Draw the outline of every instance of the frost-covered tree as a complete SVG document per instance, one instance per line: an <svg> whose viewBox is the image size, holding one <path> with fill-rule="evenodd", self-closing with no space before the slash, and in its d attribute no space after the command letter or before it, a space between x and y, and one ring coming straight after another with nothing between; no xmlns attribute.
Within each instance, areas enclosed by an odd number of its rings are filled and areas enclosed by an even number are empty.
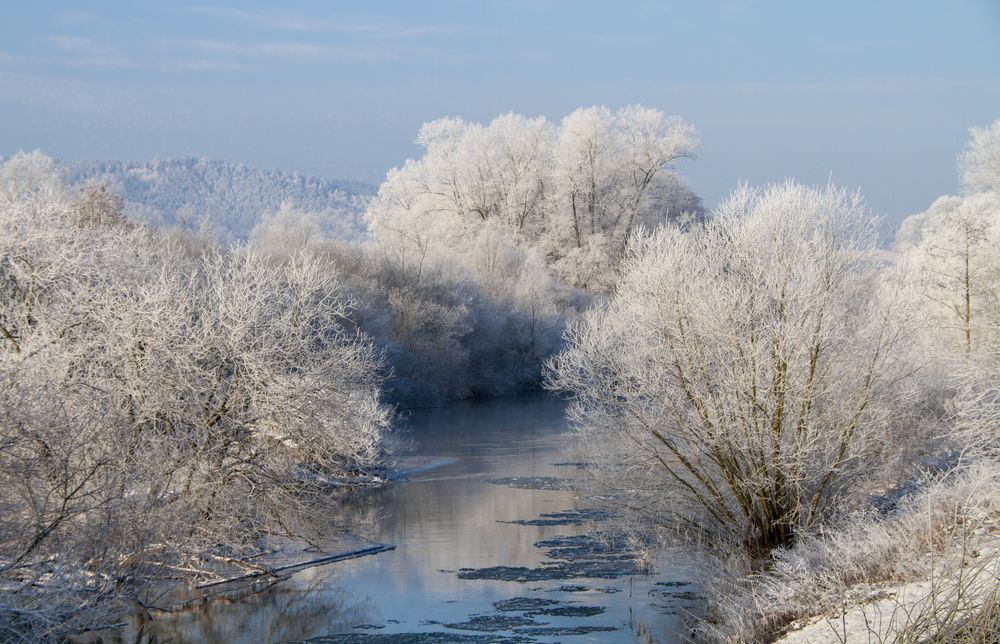
<svg viewBox="0 0 1000 644"><path fill-rule="evenodd" d="M390 172L367 213L376 239L392 247L397 256L409 255L412 261L426 256L432 247L466 254L481 245L476 241L485 228L498 227L520 246L536 249L568 284L600 291L610 289L625 242L635 228L679 217L684 209L700 217L700 202L671 171L676 160L693 156L697 143L697 132L677 117L668 118L657 110L634 106L613 113L605 107L583 108L566 117L559 126L513 114L502 115L485 126L448 117L424 125L416 141L425 148L424 156Z"/></svg>
<svg viewBox="0 0 1000 644"><path fill-rule="evenodd" d="M559 349L566 314L583 304L577 294L557 284L537 256L518 247L503 233L479 237L480 248L469 254L474 264L452 253L432 252L419 262L402 263L381 242L357 246L328 241L316 247L315 253L341 274L358 305L350 318L383 350L390 375L386 390L390 399L406 407L436 405L474 395L504 395L535 388L540 384L542 363Z"/></svg>
<svg viewBox="0 0 1000 644"><path fill-rule="evenodd" d="M557 178L564 200L564 218L571 223L573 240L579 248L588 236L610 234L618 244L623 244L649 198L657 192L657 180L677 159L693 157L697 145L697 131L677 117L666 118L660 111L639 106L631 106L613 114L605 107L581 108L564 118L559 131L556 155L558 165Z"/></svg>
<svg viewBox="0 0 1000 644"><path fill-rule="evenodd" d="M88 206L89 194L76 202L59 180L54 162L39 152L28 154L17 154L0 166L0 227L5 232L0 238L0 349L17 354L31 351L33 339L41 337L46 339L38 343L43 347L50 337L65 336L78 326L79 309L87 304L87 291L92 284L112 279L108 272L116 269L120 231L91 226L106 218L100 212L102 208ZM108 219L117 221L117 213Z"/></svg>
<svg viewBox="0 0 1000 644"><path fill-rule="evenodd" d="M962 197L941 197L924 213L909 218L901 225L896 246L906 276L924 302L924 318L929 331L939 338L938 350L953 352L960 348L966 354L978 348L985 336L993 332L1000 317L1000 198L996 192L981 192Z"/></svg>
<svg viewBox="0 0 1000 644"><path fill-rule="evenodd" d="M741 186L704 226L686 232L671 226L631 239L619 283L609 303L592 311L569 332L569 347L552 364L551 386L574 395L571 413L601 489L645 520L712 544L734 544L756 555L793 543L797 534L821 524L837 511L839 499L870 475L905 406L905 324L886 298L873 223L857 196L832 187L819 189L788 183L758 189Z"/></svg>
<svg viewBox="0 0 1000 644"><path fill-rule="evenodd" d="M254 246L263 250L266 254L287 257L311 248L324 239L318 217L315 214L299 211L286 201L277 212L264 215L251 231L250 240Z"/></svg>
<svg viewBox="0 0 1000 644"><path fill-rule="evenodd" d="M513 235L537 237L544 228L544 190L548 179L551 127L542 119L533 120L509 113L484 126L457 119L442 119L423 125L416 141L427 150L420 161L409 160L403 167L391 170L368 212L373 232L400 265L415 265L424 260L432 249L467 250L484 226L501 225Z"/></svg>
<svg viewBox="0 0 1000 644"><path fill-rule="evenodd" d="M388 411L380 401L379 359L372 343L349 323L353 302L330 265L300 251L278 257L245 247L223 252L216 245L186 244L121 220L100 191L75 197L60 181L51 160L38 154L16 155L0 167L0 361L0 586L0 625L31 640L101 624L108 610L123 610L150 583L164 575L195 571L256 546L269 534L302 535L317 527L309 519L318 515L328 524L337 500L331 482L372 472L386 460Z"/></svg>
<svg viewBox="0 0 1000 644"><path fill-rule="evenodd" d="M970 128L970 139L960 159L960 172L963 184L972 191L992 191L1000 193L1000 118L988 126L981 128Z"/></svg>
<svg viewBox="0 0 1000 644"><path fill-rule="evenodd" d="M125 224L126 220L124 198L108 190L107 186L100 184L91 184L85 188L75 202L75 207L78 224L82 226L101 226L110 227Z"/></svg>
<svg viewBox="0 0 1000 644"><path fill-rule="evenodd" d="M924 318L931 344L939 351L954 353L959 347L965 358L984 346L983 342L1000 327L1000 187L1000 120L989 127L971 130L971 139L959 163L963 181L970 192L963 196L944 196L935 201L927 211L904 220L897 234L895 248L907 279L924 302Z"/></svg>

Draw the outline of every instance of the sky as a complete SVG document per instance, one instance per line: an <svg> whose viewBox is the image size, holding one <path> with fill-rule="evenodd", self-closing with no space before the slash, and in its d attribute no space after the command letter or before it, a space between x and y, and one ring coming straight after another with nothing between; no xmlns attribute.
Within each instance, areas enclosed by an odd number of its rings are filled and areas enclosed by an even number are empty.
<svg viewBox="0 0 1000 644"><path fill-rule="evenodd" d="M834 2L741 0L695 2L514 0L261 2L32 2L5 2L0 9L0 156L34 148L65 160L203 156L329 178L380 182L389 169L421 153L413 141L422 122L449 115L481 122L510 111L557 121L579 106L644 104L684 118L702 132L699 156L677 168L711 207L742 181L761 183L792 178L808 183L833 183L861 190L873 210L891 222L924 209L938 196L959 190L955 166L970 126L983 126L1000 117L1000 0L899 1L845 0Z"/></svg>

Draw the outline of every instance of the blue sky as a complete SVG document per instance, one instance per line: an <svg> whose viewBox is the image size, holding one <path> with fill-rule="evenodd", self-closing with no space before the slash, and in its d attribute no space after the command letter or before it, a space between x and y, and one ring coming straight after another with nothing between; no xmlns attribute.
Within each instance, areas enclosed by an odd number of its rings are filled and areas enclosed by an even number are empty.
<svg viewBox="0 0 1000 644"><path fill-rule="evenodd" d="M61 159L150 159L156 156L205 156L329 177L378 182L389 168L418 153L412 142L422 121L448 115L483 121L508 110L557 120L578 106L642 103L685 118L702 132L700 156L679 169L712 206L740 181L763 182L789 178L861 188L872 208L893 220L926 207L937 195L956 191L955 158L965 142L967 128L1000 119L1000 0L898 1L561 2L556 0L411 2L7 2L0 10L0 155L35 147Z"/></svg>

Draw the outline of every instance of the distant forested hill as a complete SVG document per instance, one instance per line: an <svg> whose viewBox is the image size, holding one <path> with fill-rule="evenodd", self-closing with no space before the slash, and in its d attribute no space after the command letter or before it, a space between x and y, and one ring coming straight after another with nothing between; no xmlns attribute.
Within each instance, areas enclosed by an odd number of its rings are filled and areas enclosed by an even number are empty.
<svg viewBox="0 0 1000 644"><path fill-rule="evenodd" d="M363 213L376 188L363 182L328 180L203 158L159 159L147 162L95 161L63 163L65 178L70 184L85 184L91 181L101 182L125 198L130 216L164 226L179 225L194 230L205 224L222 240L230 242L245 239L262 216L276 212L286 202L297 210L316 213L326 236L343 240L359 240L368 236Z"/></svg>

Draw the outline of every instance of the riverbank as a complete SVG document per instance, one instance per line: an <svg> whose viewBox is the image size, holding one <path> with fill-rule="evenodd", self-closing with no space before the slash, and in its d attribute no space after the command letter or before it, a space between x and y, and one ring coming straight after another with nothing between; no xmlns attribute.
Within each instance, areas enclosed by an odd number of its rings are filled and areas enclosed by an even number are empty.
<svg viewBox="0 0 1000 644"><path fill-rule="evenodd" d="M1000 557L997 546L1000 536L994 535L986 549L974 548L965 565L950 574L903 584L873 584L851 589L848 596L855 597L855 603L843 607L839 614L816 617L794 623L791 631L776 641L780 644L817 644L829 642L952 642L983 643L996 642L1000 636ZM856 601L866 596L868 601Z"/></svg>

